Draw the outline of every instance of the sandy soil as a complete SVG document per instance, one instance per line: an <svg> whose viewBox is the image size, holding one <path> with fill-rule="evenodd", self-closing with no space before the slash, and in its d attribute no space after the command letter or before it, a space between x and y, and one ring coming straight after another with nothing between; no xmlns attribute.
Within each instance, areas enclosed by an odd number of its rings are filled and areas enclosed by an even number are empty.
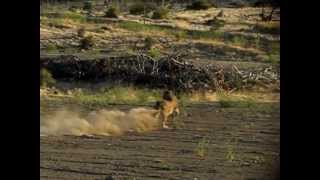
<svg viewBox="0 0 320 180"><path fill-rule="evenodd" d="M131 133L120 136L54 136L40 137L40 173L41 179L105 179L109 177L116 179L213 179L267 179L279 179L280 151L280 126L279 103L265 103L254 109L244 108L221 108L216 104L211 104L200 104L185 108L183 115L179 117L180 123L178 128L167 130L158 130L142 134ZM119 106L118 109L130 109L130 106ZM204 150L205 154L201 157L200 150ZM207 139L209 143L200 143Z"/></svg>

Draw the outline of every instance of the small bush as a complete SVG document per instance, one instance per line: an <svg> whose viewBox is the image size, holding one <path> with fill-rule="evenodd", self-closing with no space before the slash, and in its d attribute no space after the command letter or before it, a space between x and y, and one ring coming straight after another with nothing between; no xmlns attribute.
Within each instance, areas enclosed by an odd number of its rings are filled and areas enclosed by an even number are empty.
<svg viewBox="0 0 320 180"><path fill-rule="evenodd" d="M268 63L270 63L274 65L276 65L280 64L280 55L278 54L268 54L265 61Z"/></svg>
<svg viewBox="0 0 320 180"><path fill-rule="evenodd" d="M253 30L260 33L279 34L280 34L280 23L276 22L277 23L269 22L267 23L259 23L253 26Z"/></svg>
<svg viewBox="0 0 320 180"><path fill-rule="evenodd" d="M242 36L234 36L231 41L234 45L242 46L243 47L249 44L249 41L245 38Z"/></svg>
<svg viewBox="0 0 320 180"><path fill-rule="evenodd" d="M79 37L84 37L86 32L85 28L83 26L82 28L78 29L77 33Z"/></svg>
<svg viewBox="0 0 320 180"><path fill-rule="evenodd" d="M235 156L234 147L230 145L229 145L227 150L226 159L230 162L234 161L235 160Z"/></svg>
<svg viewBox="0 0 320 180"><path fill-rule="evenodd" d="M237 1L232 1L228 3L229 7L234 8L242 8L250 5L249 4L249 3L243 1L235 0Z"/></svg>
<svg viewBox="0 0 320 180"><path fill-rule="evenodd" d="M106 26L102 26L101 29L104 30L110 31L111 29L111 28Z"/></svg>
<svg viewBox="0 0 320 180"><path fill-rule="evenodd" d="M65 25L65 23L64 19L57 18L51 19L43 23L46 24L51 27L59 28L60 29L67 28L69 27Z"/></svg>
<svg viewBox="0 0 320 180"><path fill-rule="evenodd" d="M151 48L148 53L152 58L157 58L161 56L161 52L156 48Z"/></svg>
<svg viewBox="0 0 320 180"><path fill-rule="evenodd" d="M146 13L148 13L156 9L156 5L152 3L138 3L133 5L129 8L130 15L131 14L136 15L140 15Z"/></svg>
<svg viewBox="0 0 320 180"><path fill-rule="evenodd" d="M164 7L161 7L157 9L153 14L152 19L163 19L167 18L168 15L170 11L169 9Z"/></svg>
<svg viewBox="0 0 320 180"><path fill-rule="evenodd" d="M130 14L136 15L143 14L145 10L145 8L143 4L141 3L136 4L132 5L129 9Z"/></svg>
<svg viewBox="0 0 320 180"><path fill-rule="evenodd" d="M207 20L205 24L211 26L212 26L217 29L218 28L223 27L225 25L225 21L217 18L215 16L215 18Z"/></svg>
<svg viewBox="0 0 320 180"><path fill-rule="evenodd" d="M114 7L110 7L105 13L105 17L112 18L118 18L120 12L118 8Z"/></svg>
<svg viewBox="0 0 320 180"><path fill-rule="evenodd" d="M49 85L53 85L55 83L55 79L53 78L51 73L47 70L43 68L40 71L40 86L43 87L47 87Z"/></svg>
<svg viewBox="0 0 320 180"><path fill-rule="evenodd" d="M184 31L180 31L173 33L174 35L177 39L179 41L183 39L186 39L187 37L187 33Z"/></svg>
<svg viewBox="0 0 320 180"><path fill-rule="evenodd" d="M96 29L92 29L91 31L97 33L104 33L105 32L104 29L100 28L94 28Z"/></svg>
<svg viewBox="0 0 320 180"><path fill-rule="evenodd" d="M154 38L148 37L146 38L145 39L145 43L144 41L145 47L145 48L149 50L156 44L156 40L152 39Z"/></svg>
<svg viewBox="0 0 320 180"><path fill-rule="evenodd" d="M92 11L93 7L92 1L88 0L86 1L85 1L83 6L83 10L90 12Z"/></svg>
<svg viewBox="0 0 320 180"><path fill-rule="evenodd" d="M198 1L194 1L191 5L187 6L187 9L190 10L206 10L212 7L214 7L214 5L206 0L196 0Z"/></svg>
<svg viewBox="0 0 320 180"><path fill-rule="evenodd" d="M58 51L58 47L54 44L48 44L45 49L46 49L47 52L53 52Z"/></svg>
<svg viewBox="0 0 320 180"><path fill-rule="evenodd" d="M202 158L204 158L208 153L210 140L206 137L203 137L199 143L198 144L195 150L196 155Z"/></svg>
<svg viewBox="0 0 320 180"><path fill-rule="evenodd" d="M78 8L78 7L73 5L74 6L72 6L69 8L67 9L72 12L76 12Z"/></svg>
<svg viewBox="0 0 320 180"><path fill-rule="evenodd" d="M94 40L92 36L86 36L88 37L83 37L85 38L81 39L80 43L80 47L81 49L85 49L87 50L94 46Z"/></svg>

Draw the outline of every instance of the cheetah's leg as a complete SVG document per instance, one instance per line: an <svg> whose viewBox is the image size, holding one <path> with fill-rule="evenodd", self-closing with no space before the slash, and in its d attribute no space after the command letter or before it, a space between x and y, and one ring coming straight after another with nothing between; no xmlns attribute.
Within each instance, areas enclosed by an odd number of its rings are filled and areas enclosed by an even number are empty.
<svg viewBox="0 0 320 180"><path fill-rule="evenodd" d="M163 122L162 120L163 125L162 123L164 129L168 129L169 128L166 124L167 120L167 116L165 116L165 115L162 111L161 115L162 113L162 118Z"/></svg>

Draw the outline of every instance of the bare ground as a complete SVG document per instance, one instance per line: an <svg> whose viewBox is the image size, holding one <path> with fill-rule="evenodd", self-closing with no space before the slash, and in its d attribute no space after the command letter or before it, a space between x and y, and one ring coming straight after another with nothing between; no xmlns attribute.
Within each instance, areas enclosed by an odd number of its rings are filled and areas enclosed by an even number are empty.
<svg viewBox="0 0 320 180"><path fill-rule="evenodd" d="M279 103L266 103L260 104L255 108L221 108L216 103L193 105L185 108L178 128L167 130L159 130L142 134L130 133L123 136L96 136L92 137L84 136L54 136L40 137L40 179L105 179L110 176L116 179L213 179L278 179L280 170L280 126ZM118 109L130 109L130 106L119 106ZM204 156L199 156L201 149L205 152ZM201 145L204 139L210 142Z"/></svg>

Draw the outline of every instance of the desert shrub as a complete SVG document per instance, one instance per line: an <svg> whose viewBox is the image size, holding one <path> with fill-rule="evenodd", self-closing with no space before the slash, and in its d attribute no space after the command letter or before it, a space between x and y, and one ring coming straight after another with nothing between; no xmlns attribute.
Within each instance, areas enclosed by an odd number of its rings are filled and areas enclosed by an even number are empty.
<svg viewBox="0 0 320 180"><path fill-rule="evenodd" d="M135 4L128 8L130 9L129 10L130 14L136 15L145 14L143 13L148 13L156 9L156 5L152 3L137 3Z"/></svg>
<svg viewBox="0 0 320 180"><path fill-rule="evenodd" d="M104 33L106 31L104 29L99 27L99 28L92 29L91 31L97 33Z"/></svg>
<svg viewBox="0 0 320 180"><path fill-rule="evenodd" d="M208 9L212 7L214 7L214 5L206 0L196 0L198 1L194 1L191 5L187 6L187 9L190 10L204 10Z"/></svg>
<svg viewBox="0 0 320 180"><path fill-rule="evenodd" d="M80 47L81 49L85 49L87 50L94 46L94 41L93 36L86 36L88 37L83 37L85 38L81 39L80 43Z"/></svg>
<svg viewBox="0 0 320 180"><path fill-rule="evenodd" d="M106 26L102 26L101 29L104 30L110 31L111 29L111 28Z"/></svg>
<svg viewBox="0 0 320 180"><path fill-rule="evenodd" d="M236 156L235 157L236 154L235 153L234 146L230 145L228 145L226 153L226 159L230 162L234 161Z"/></svg>
<svg viewBox="0 0 320 180"><path fill-rule="evenodd" d="M248 46L246 45L251 44L249 42L245 37L241 36L234 36L231 40L232 44L244 47L244 46Z"/></svg>
<svg viewBox="0 0 320 180"><path fill-rule="evenodd" d="M245 84L242 79L242 76L237 73L232 73L232 79L230 79L228 83L227 83L229 87L233 87L238 90L244 89L243 88L244 84Z"/></svg>
<svg viewBox="0 0 320 180"><path fill-rule="evenodd" d="M68 10L72 12L76 12L78 8L79 7L72 5L74 6L69 7Z"/></svg>
<svg viewBox="0 0 320 180"><path fill-rule="evenodd" d="M74 12L69 12L62 14L62 18L67 19L69 19L76 22L85 22L86 20L85 16L82 15L78 13Z"/></svg>
<svg viewBox="0 0 320 180"><path fill-rule="evenodd" d="M161 52L156 48L151 48L148 52L149 56L151 56L153 58L157 58L161 56Z"/></svg>
<svg viewBox="0 0 320 180"><path fill-rule="evenodd" d="M51 85L53 85L55 83L55 79L53 78L51 73L47 70L43 68L41 69L40 70L40 85L41 87L45 87Z"/></svg>
<svg viewBox="0 0 320 180"><path fill-rule="evenodd" d="M278 65L280 62L280 56L277 52L277 54L268 54L266 57L265 61L268 63L270 63L274 65Z"/></svg>
<svg viewBox="0 0 320 180"><path fill-rule="evenodd" d="M78 29L77 33L79 37L84 37L86 32L85 28L84 27L80 27L82 28Z"/></svg>
<svg viewBox="0 0 320 180"><path fill-rule="evenodd" d="M119 9L115 7L110 7L105 13L105 17L112 18L118 18L119 13L120 13Z"/></svg>
<svg viewBox="0 0 320 180"><path fill-rule="evenodd" d="M223 27L225 25L225 21L217 18L215 17L212 19L210 19L206 21L206 25L212 26L217 29L218 28Z"/></svg>
<svg viewBox="0 0 320 180"><path fill-rule="evenodd" d="M280 53L280 42L278 41L272 41L274 42L270 42L268 45L267 50L268 53L275 54Z"/></svg>
<svg viewBox="0 0 320 180"><path fill-rule="evenodd" d="M229 7L234 8L242 8L250 5L248 4L250 3L246 2L237 0L236 1L232 1L228 3Z"/></svg>
<svg viewBox="0 0 320 180"><path fill-rule="evenodd" d="M198 143L196 149L195 147L195 151L196 155L202 158L204 158L208 153L210 142L210 141L207 137L203 137Z"/></svg>
<svg viewBox="0 0 320 180"><path fill-rule="evenodd" d="M51 27L59 28L60 29L67 28L69 27L65 25L65 20L61 18L54 18L52 19L48 19L43 22L43 24L46 24Z"/></svg>
<svg viewBox="0 0 320 180"><path fill-rule="evenodd" d="M168 8L164 7L161 7L157 9L156 10L153 14L152 19L163 19L167 18L168 15L170 11Z"/></svg>
<svg viewBox="0 0 320 180"><path fill-rule="evenodd" d="M259 23L253 26L253 30L257 32L263 33L276 34L280 34L280 23L276 22L277 23L269 22L267 23Z"/></svg>
<svg viewBox="0 0 320 180"><path fill-rule="evenodd" d="M143 14L145 10L145 8L143 4L142 3L139 3L132 5L129 9L130 14L136 15Z"/></svg>
<svg viewBox="0 0 320 180"><path fill-rule="evenodd" d="M92 1L88 0L84 2L83 6L83 10L90 12L92 11L93 7Z"/></svg>
<svg viewBox="0 0 320 180"><path fill-rule="evenodd" d="M47 52L53 52L58 51L58 47L54 44L48 44L45 49L46 49Z"/></svg>
<svg viewBox="0 0 320 180"><path fill-rule="evenodd" d="M156 40L150 37L146 37L148 38L145 38L144 42L145 46L146 49L150 50L153 46L154 44L155 46Z"/></svg>
<svg viewBox="0 0 320 180"><path fill-rule="evenodd" d="M184 31L180 31L173 33L174 35L177 39L179 41L183 39L186 39L187 37L187 33Z"/></svg>

